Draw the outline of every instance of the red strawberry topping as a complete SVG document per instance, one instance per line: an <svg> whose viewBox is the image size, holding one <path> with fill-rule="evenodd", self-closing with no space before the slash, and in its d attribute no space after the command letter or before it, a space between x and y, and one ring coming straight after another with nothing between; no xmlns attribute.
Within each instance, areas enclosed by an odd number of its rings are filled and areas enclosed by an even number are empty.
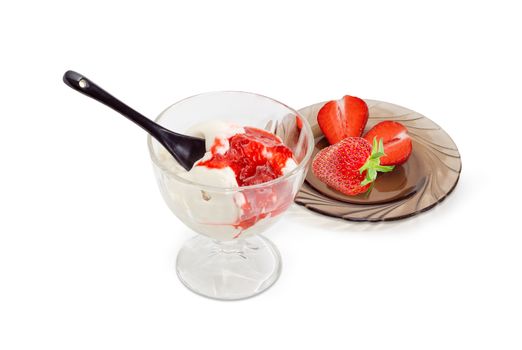
<svg viewBox="0 0 522 350"><path fill-rule="evenodd" d="M209 168L219 168L230 167L236 175L236 181L240 187L263 183L277 178L283 175L282 171L286 164L287 160L293 156L292 151L282 143L282 141L275 135L263 130L251 127L245 127L245 133L232 136L229 140L230 147L228 151L224 154L217 153L217 148L223 145L216 142L211 149L212 154L212 158L208 160L199 162L197 166L205 166Z"/></svg>
<svg viewBox="0 0 522 350"><path fill-rule="evenodd" d="M218 169L228 167L234 171L238 185L242 187L264 183L282 176L288 160L293 158L293 153L277 136L267 131L251 127L244 127L245 133L237 134L228 139L230 147L225 153L218 153L219 149L224 146L223 140L217 139L211 149L212 158L200 162L195 165ZM278 215L289 207L293 200L292 183L288 181L283 181L270 186L250 189L241 191L244 201L241 206L241 214L238 221L233 226L241 230L234 238L238 238L242 231L250 227L262 219Z"/></svg>

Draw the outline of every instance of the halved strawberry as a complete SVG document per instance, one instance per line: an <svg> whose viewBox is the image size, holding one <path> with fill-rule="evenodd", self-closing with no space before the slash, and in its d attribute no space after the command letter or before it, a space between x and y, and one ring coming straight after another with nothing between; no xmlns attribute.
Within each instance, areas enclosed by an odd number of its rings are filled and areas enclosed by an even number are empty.
<svg viewBox="0 0 522 350"><path fill-rule="evenodd" d="M317 120L320 128L330 144L334 144L347 137L358 137L362 135L368 119L368 108L365 102L360 98L346 95L340 100L333 100L328 102L322 107L318 113Z"/></svg>
<svg viewBox="0 0 522 350"><path fill-rule="evenodd" d="M407 128L400 123L393 121L384 121L375 125L364 137L368 142L372 142L375 138L378 140L382 139L384 146L384 151L385 155L381 157L380 161L382 165L399 165L405 163L408 159L412 151L412 144L410 136L407 133Z"/></svg>
<svg viewBox="0 0 522 350"><path fill-rule="evenodd" d="M369 190L377 176L377 172L388 172L393 170L394 166L382 166L379 161L383 154L383 146L382 142L373 141L373 146L366 140L360 137L347 137L336 144L325 148L318 153L314 159L312 166L313 173L324 183L337 190L348 195L356 195Z"/></svg>

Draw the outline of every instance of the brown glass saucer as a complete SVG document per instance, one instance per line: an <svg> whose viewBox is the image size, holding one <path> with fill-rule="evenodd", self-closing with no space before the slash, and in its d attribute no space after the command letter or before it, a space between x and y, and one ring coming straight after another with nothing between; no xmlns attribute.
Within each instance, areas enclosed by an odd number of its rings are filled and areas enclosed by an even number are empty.
<svg viewBox="0 0 522 350"><path fill-rule="evenodd" d="M448 134L431 120L416 112L390 103L372 100L365 100L368 105L370 115L365 132L379 122L386 120L393 120L402 123L408 130L413 142L413 150L408 162L395 168L393 172L380 174L370 195L348 196L326 185L317 178L310 169L303 185L295 200L299 204L319 213L354 221L385 221L406 218L430 209L445 198L454 188L458 181L461 169L461 160L457 147ZM314 155L328 145L317 123L317 114L324 102L301 109L300 114L309 121L314 133L316 146L314 150Z"/></svg>

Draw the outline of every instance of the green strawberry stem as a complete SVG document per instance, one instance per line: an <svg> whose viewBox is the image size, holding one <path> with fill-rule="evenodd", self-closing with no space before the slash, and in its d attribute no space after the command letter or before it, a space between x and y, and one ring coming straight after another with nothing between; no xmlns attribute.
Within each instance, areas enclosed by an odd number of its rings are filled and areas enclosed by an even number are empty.
<svg viewBox="0 0 522 350"><path fill-rule="evenodd" d="M371 154L363 166L359 170L361 174L366 170L366 176L364 180L359 184L362 186L372 183L372 185L369 189L370 192L373 187L373 182L376 180L378 172L389 172L393 170L395 166L386 166L380 165L380 158L385 155L383 141L382 137L378 142L375 136L373 140L372 150Z"/></svg>

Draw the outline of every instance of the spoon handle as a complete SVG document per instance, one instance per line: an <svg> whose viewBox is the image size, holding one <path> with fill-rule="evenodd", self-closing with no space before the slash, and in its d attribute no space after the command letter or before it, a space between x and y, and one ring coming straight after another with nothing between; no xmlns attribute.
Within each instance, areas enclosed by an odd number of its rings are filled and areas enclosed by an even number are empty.
<svg viewBox="0 0 522 350"><path fill-rule="evenodd" d="M164 130L164 128L141 114L125 104L101 88L83 75L70 70L64 73L63 79L64 83L73 89L94 99L104 104L118 112L144 129L154 137L157 139L161 139L160 135Z"/></svg>

